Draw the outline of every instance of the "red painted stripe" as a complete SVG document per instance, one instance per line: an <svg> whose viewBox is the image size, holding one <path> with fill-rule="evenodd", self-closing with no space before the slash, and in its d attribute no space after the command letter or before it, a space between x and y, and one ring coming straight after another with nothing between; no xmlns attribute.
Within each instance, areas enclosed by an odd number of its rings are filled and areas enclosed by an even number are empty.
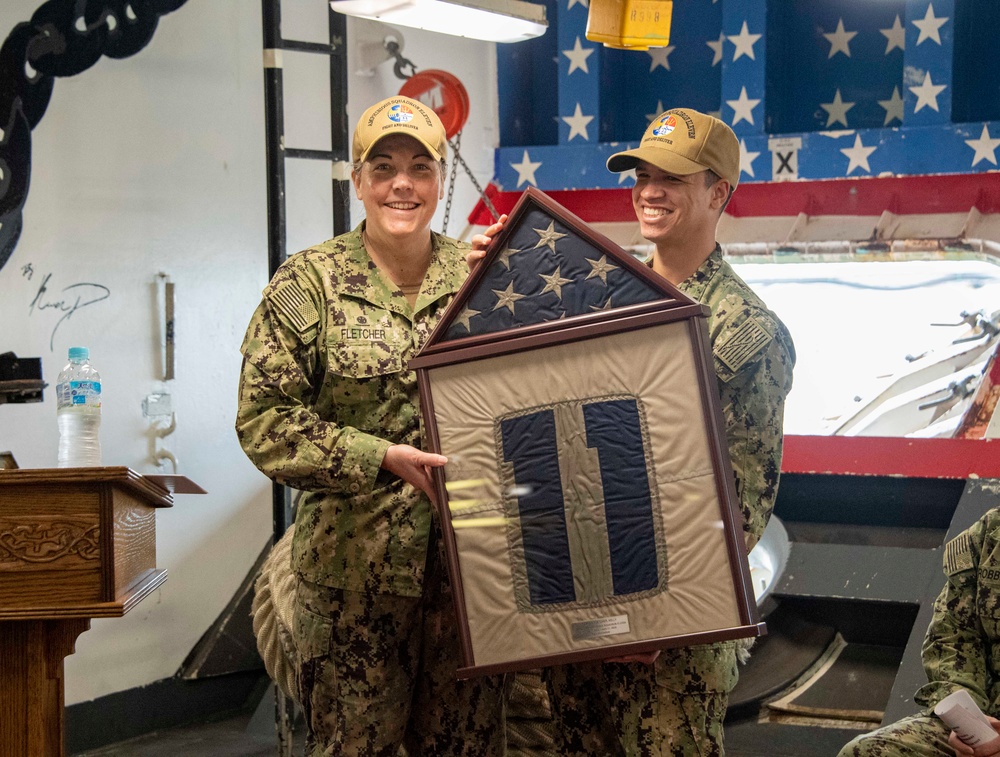
<svg viewBox="0 0 1000 757"><path fill-rule="evenodd" d="M1000 213L1000 173L894 177L745 184L737 190L726 211L736 217L771 216L795 216L802 212L811 216L828 215L880 215L885 210L897 214L914 214L967 212L974 207L983 213ZM555 200L587 222L635 222L629 189L569 190L546 192ZM510 212L521 192L500 192L491 183L486 192L500 212ZM476 225L489 225L490 216L481 200L469 215L469 223Z"/></svg>
<svg viewBox="0 0 1000 757"><path fill-rule="evenodd" d="M1000 478L1000 440L972 439L910 439L906 438L817 436L785 436L782 471L789 473L810 473L893 476L925 478L965 479L975 475L981 478Z"/></svg>

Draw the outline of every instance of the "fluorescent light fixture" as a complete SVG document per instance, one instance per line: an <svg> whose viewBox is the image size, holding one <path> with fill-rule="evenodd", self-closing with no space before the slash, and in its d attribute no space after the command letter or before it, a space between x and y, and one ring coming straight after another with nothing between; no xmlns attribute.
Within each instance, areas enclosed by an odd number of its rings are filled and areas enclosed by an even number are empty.
<svg viewBox="0 0 1000 757"><path fill-rule="evenodd" d="M457 36L496 42L515 42L539 36L547 30L546 10L544 5L522 0L331 0L332 10L348 15Z"/></svg>

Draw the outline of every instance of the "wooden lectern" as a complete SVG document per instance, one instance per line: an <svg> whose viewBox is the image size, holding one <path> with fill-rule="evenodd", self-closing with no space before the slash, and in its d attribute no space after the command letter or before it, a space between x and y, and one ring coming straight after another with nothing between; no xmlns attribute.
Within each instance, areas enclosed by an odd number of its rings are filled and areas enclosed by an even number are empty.
<svg viewBox="0 0 1000 757"><path fill-rule="evenodd" d="M47 757L64 754L64 657L73 652L77 637L89 628L91 617L121 617L166 580L166 571L155 568L155 508L172 506L173 500L168 488L125 467L0 470L0 755L7 757Z"/></svg>

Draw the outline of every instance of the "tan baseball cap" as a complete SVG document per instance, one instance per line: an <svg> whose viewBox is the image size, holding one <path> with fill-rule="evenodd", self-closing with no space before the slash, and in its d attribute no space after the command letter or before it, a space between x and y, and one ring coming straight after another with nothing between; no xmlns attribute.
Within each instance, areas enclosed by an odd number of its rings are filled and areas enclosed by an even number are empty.
<svg viewBox="0 0 1000 757"><path fill-rule="evenodd" d="M395 96L386 99L368 108L359 120L354 133L352 147L352 162L364 161L368 156L373 146L384 137L396 134L406 134L416 139L427 149L434 160L441 160L447 155L447 137L445 129L440 119L434 111L418 101L402 96Z"/></svg>
<svg viewBox="0 0 1000 757"><path fill-rule="evenodd" d="M638 148L613 154L607 161L607 168L613 172L622 172L635 168L639 159L676 175L687 175L710 169L730 184L731 189L735 189L740 179L740 147L733 130L721 120L694 110L677 108L666 111L653 119L643 136Z"/></svg>

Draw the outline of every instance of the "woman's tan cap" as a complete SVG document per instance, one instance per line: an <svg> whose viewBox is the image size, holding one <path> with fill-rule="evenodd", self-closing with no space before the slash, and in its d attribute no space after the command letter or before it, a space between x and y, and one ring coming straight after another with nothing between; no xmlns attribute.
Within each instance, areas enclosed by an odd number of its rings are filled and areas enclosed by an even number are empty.
<svg viewBox="0 0 1000 757"><path fill-rule="evenodd" d="M443 124L435 112L420 102L403 96L395 96L386 99L368 108L359 120L354 133L352 147L352 163L366 160L373 146L384 137L396 134L405 134L414 138L427 148L432 158L437 161L443 159L447 153L447 137Z"/></svg>
<svg viewBox="0 0 1000 757"><path fill-rule="evenodd" d="M668 110L654 118L642 137L638 148L614 154L607 161L607 168L614 173L633 169L640 159L672 174L687 175L710 169L729 183L731 189L736 189L740 175L740 147L734 131L721 120L694 110L677 108Z"/></svg>

